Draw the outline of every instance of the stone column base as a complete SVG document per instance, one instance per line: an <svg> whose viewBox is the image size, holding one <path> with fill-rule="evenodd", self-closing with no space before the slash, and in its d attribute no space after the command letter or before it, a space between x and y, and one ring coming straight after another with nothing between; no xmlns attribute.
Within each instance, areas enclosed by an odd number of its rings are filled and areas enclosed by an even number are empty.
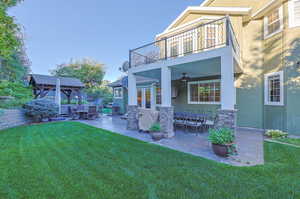
<svg viewBox="0 0 300 199"><path fill-rule="evenodd" d="M160 107L160 120L161 132L165 134L163 135L167 138L170 138L174 136L173 120L174 114L174 108L172 107Z"/></svg>
<svg viewBox="0 0 300 199"><path fill-rule="evenodd" d="M127 129L130 130L136 130L140 129L138 127L138 106L134 105L128 105L127 110L128 117L127 120Z"/></svg>
<svg viewBox="0 0 300 199"><path fill-rule="evenodd" d="M235 131L236 127L236 116L237 110L225 110L219 109L217 113L217 118L215 126L215 128L227 128L231 129Z"/></svg>

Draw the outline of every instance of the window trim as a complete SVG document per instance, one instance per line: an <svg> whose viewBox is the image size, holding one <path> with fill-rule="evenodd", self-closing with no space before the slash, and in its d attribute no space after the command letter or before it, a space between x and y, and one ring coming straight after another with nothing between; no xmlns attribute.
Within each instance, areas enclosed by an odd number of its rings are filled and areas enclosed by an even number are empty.
<svg viewBox="0 0 300 199"><path fill-rule="evenodd" d="M122 99L123 97L123 87L114 87L113 90L113 95L114 99ZM121 92L121 96L117 96L119 97L115 96L115 90L119 89L121 90L120 94Z"/></svg>
<svg viewBox="0 0 300 199"><path fill-rule="evenodd" d="M194 81L188 82L188 86L187 87L188 91L187 94L188 92L187 98L188 104L200 104L215 105L220 105L221 103L221 98L222 96L220 96L220 102L202 102L198 101L198 102L191 101L190 96L190 85L194 84L205 83L220 82L220 87L221 85L221 80L217 79L215 80L199 81ZM220 95L221 95L221 91L220 90ZM221 87L220 88L221 90Z"/></svg>
<svg viewBox="0 0 300 199"><path fill-rule="evenodd" d="M278 9L279 13L279 18L280 26L279 30L276 31L270 34L268 32L268 16L265 16L264 19L264 39L267 39L283 31L283 6L281 6L277 8L271 11L273 11L273 12L277 9Z"/></svg>
<svg viewBox="0 0 300 199"><path fill-rule="evenodd" d="M284 106L284 93L283 76L283 71L278 71L280 72L276 72L265 74L264 77L264 97L265 105L278 106ZM269 80L268 82L269 77L276 76L278 76L279 74L280 82L280 102L270 102L269 99Z"/></svg>
<svg viewBox="0 0 300 199"><path fill-rule="evenodd" d="M300 26L300 22L296 23L295 20L295 11L294 13L295 4L294 4L296 0L289 0L288 3L288 9L289 17L288 15L289 21L289 28L297 27Z"/></svg>

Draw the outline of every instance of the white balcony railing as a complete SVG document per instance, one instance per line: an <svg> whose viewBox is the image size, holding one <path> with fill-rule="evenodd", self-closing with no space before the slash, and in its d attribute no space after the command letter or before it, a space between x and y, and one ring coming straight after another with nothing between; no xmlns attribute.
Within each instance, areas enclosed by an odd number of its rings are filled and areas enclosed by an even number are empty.
<svg viewBox="0 0 300 199"><path fill-rule="evenodd" d="M130 67L135 67L156 62L161 60L165 60L183 56L194 53L200 53L203 51L211 50L222 47L231 45L235 54L238 59L240 59L240 49L238 41L235 34L230 20L228 16L223 18L209 22L205 21L201 24L196 27L162 39L145 45L135 49L129 51L129 57Z"/></svg>

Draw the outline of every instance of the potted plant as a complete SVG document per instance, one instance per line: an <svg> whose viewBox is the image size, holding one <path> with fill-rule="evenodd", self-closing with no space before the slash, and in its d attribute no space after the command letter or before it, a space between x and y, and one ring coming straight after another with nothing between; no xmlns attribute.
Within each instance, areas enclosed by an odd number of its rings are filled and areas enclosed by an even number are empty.
<svg viewBox="0 0 300 199"><path fill-rule="evenodd" d="M221 128L219 129L210 129L209 132L209 140L212 144L212 148L215 154L222 157L227 157L231 154L237 151L235 149L235 143L234 145L235 138L233 130L225 128Z"/></svg>
<svg viewBox="0 0 300 199"><path fill-rule="evenodd" d="M154 123L150 128L149 130L151 135L152 139L156 141L160 140L164 138L164 135L161 131L161 127L159 123Z"/></svg>

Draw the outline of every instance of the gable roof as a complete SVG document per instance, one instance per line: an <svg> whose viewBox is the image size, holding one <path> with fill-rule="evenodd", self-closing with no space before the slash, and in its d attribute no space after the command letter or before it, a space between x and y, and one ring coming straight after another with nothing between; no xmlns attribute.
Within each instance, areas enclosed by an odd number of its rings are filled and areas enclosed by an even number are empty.
<svg viewBox="0 0 300 199"><path fill-rule="evenodd" d="M192 12L194 13L207 14L221 14L228 15L226 14L241 15L249 15L251 10L251 8L247 7L213 7L195 6L189 6L162 32L165 33L172 29L175 24L176 24L182 19Z"/></svg>
<svg viewBox="0 0 300 199"><path fill-rule="evenodd" d="M78 87L83 88L84 86L84 85L80 80L76 78L66 77L58 77L46 75L35 74L31 74L30 77L31 78L30 82L33 80L36 84L43 85L48 85L55 86L58 78L60 79L61 86L72 87Z"/></svg>

